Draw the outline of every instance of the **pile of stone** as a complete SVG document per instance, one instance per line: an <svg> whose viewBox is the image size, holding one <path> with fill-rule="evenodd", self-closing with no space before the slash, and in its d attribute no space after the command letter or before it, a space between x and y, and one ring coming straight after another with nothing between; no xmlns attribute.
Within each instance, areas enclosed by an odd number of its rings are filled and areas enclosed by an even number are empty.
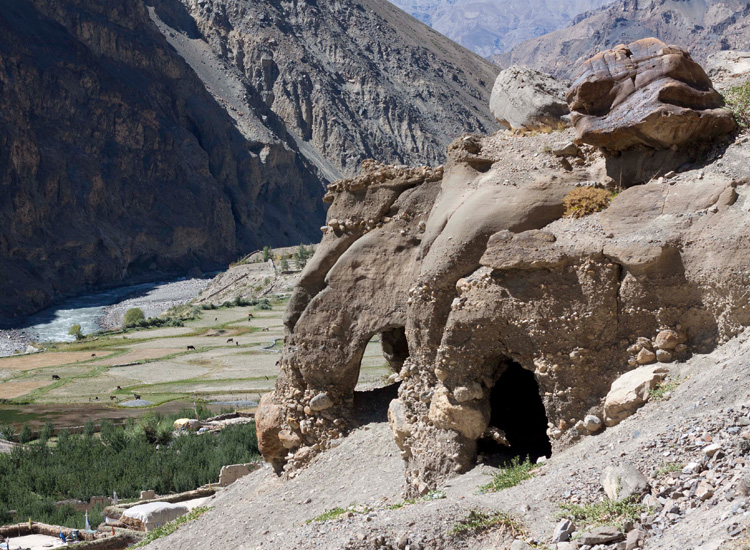
<svg viewBox="0 0 750 550"><path fill-rule="evenodd" d="M717 520L726 524L726 537L738 537L744 530L743 517L750 512L750 474L747 467L750 460L750 406L743 406L738 410L728 409L720 416L687 419L681 426L668 426L664 435L644 443L634 455L633 464L625 462L605 469L598 482L588 478L582 485L568 492L565 501L575 504L589 503L600 500L602 490L610 500L633 499L644 507L637 522L625 522L619 530L612 525L591 529L584 525L577 525L570 519L561 520L550 540L558 550L632 550L642 547L648 537L658 536L696 511L724 504L727 509Z"/></svg>

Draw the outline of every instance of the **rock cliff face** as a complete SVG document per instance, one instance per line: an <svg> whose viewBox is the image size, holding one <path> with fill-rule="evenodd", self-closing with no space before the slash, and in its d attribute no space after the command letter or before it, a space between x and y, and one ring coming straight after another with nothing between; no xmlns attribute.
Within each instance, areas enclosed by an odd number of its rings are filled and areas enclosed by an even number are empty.
<svg viewBox="0 0 750 550"><path fill-rule="evenodd" d="M354 390L365 345L377 333L400 389L388 412L391 427L404 459L409 493L423 493L444 478L471 467L478 450L508 445L510 454L537 457L559 450L610 419L603 407L613 381L625 372L657 360L667 362L711 349L750 324L746 272L750 220L746 168L750 155L747 144L721 145L703 155L709 159L722 155L721 163L702 165L689 162L663 178L664 161L643 185L637 180L617 182L607 175L609 157L592 147L560 147L557 140L574 137L571 129L564 133L519 137L499 134L492 137L465 136L452 143L444 170L367 165L362 176L331 185L325 199L332 202L322 243L306 269L286 314L287 335L275 392L265 396L257 415L262 453L278 470L298 467L351 427ZM618 182L622 190L605 210L582 218L564 217L563 199L573 190L596 185L614 190ZM641 145L632 155L651 154Z"/></svg>
<svg viewBox="0 0 750 550"><path fill-rule="evenodd" d="M157 11L177 13L180 9L221 61L259 92L264 101L284 122L302 148L327 165L334 176L354 175L363 159L374 158L388 163L441 164L447 144L464 131L492 132L499 129L486 106L498 68L413 19L384 0L347 0L339 2L304 1L288 3L252 2L248 0L182 0L184 7L176 0L158 0Z"/></svg>
<svg viewBox="0 0 750 550"><path fill-rule="evenodd" d="M485 57L508 51L520 42L548 33L566 26L579 14L596 9L608 3L611 0L575 0L571 1L551 0L512 0L508 1L486 0L391 0L399 7L433 28L471 50Z"/></svg>
<svg viewBox="0 0 750 550"><path fill-rule="evenodd" d="M0 211L0 318L13 317L39 309L55 297L130 278L224 265L239 255L269 243L275 246L318 241L324 216L323 183L354 172L362 159L373 156L394 162L441 163L446 143L465 130L493 131L498 127L485 107L497 69L382 1L280 4L239 1L135 0L122 3L74 0L9 0L0 6L0 182L4 199Z"/></svg>
<svg viewBox="0 0 750 550"><path fill-rule="evenodd" d="M197 265L205 267L228 262L242 251L272 241L293 242L313 239L324 211L320 204L322 182L286 135L267 131L255 141L247 140L185 62L172 50L148 18L146 8L138 2L121 3L41 0L11 0L0 7L0 182L3 198L0 214L0 316L7 317L41 308L54 296L155 271L173 272Z"/></svg>
<svg viewBox="0 0 750 550"><path fill-rule="evenodd" d="M518 64L534 68L560 77L571 77L575 67L599 51L647 37L653 37L688 50L699 63L704 63L708 55L716 51L733 49L746 50L750 40L750 4L745 0L688 0L676 2L671 0L620 0L581 19L571 26L525 42L515 47L508 55L501 56L497 59L502 65Z"/></svg>

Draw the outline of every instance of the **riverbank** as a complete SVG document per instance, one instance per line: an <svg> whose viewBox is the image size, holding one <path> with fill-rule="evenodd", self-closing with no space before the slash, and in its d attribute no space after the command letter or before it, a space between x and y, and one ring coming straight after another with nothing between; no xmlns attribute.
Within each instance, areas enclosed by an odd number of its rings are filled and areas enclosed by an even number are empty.
<svg viewBox="0 0 750 550"><path fill-rule="evenodd" d="M76 297L29 317L16 328L0 330L0 358L25 353L30 345L39 348L43 347L45 343L73 341L68 331L73 324L80 324L84 333L88 334L102 330L112 330L120 327L125 312L129 309L137 307L141 308L147 317L157 316L171 307L187 303L199 296L212 280L209 278L193 278L157 283L145 283L108 290L103 292Z"/></svg>

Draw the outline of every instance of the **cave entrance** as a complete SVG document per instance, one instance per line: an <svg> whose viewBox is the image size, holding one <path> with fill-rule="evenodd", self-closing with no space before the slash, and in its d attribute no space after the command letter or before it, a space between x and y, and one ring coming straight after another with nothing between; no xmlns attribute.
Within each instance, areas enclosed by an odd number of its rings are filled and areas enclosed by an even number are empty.
<svg viewBox="0 0 750 550"><path fill-rule="evenodd" d="M369 341L361 357L358 382L354 394L355 414L360 422L365 423L387 421L387 411L391 401L398 396L399 382L391 383L388 379L392 374L400 372L404 362L409 356L408 345L404 327L392 327L375 334Z"/></svg>
<svg viewBox="0 0 750 550"><path fill-rule="evenodd" d="M481 438L478 443L478 452L484 455L484 461L493 465L501 466L516 457L522 460L528 456L534 464L541 456L549 457L551 453L551 444L546 432L548 421L540 393L540 389L533 372L525 369L517 362L507 361L505 369L495 383L491 391L490 398L491 413L490 426L503 431L510 446L503 445L490 438Z"/></svg>

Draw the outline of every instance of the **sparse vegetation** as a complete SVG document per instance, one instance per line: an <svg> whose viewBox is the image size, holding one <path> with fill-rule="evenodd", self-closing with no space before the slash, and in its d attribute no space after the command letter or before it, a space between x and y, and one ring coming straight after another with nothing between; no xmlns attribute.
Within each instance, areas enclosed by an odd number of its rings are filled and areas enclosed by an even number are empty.
<svg viewBox="0 0 750 550"><path fill-rule="evenodd" d="M448 534L453 535L458 535L472 533L498 528L504 529L507 533L514 537L521 537L525 536L526 530L522 522L505 512L499 511L486 512L477 510L472 510L466 518L458 522L449 530Z"/></svg>
<svg viewBox="0 0 750 550"><path fill-rule="evenodd" d="M512 487L533 476L532 470L537 466L532 464L528 456L522 463L518 457L514 457L511 461L509 465L499 470L493 477L491 482L480 487L480 492L493 492L498 491Z"/></svg>
<svg viewBox="0 0 750 550"><path fill-rule="evenodd" d="M659 477L665 474L675 472L681 471L685 464L681 463L671 462L673 463L667 463L663 464L660 468L656 470L656 477Z"/></svg>
<svg viewBox="0 0 750 550"><path fill-rule="evenodd" d="M323 522L331 520L336 519L347 512L347 509L339 507L333 509L325 511L325 512L314 518L306 521L306 523L319 522Z"/></svg>
<svg viewBox="0 0 750 550"><path fill-rule="evenodd" d="M750 125L750 80L738 86L733 87L728 90L724 96L727 108L732 112L738 125L743 128L748 128Z"/></svg>
<svg viewBox="0 0 750 550"><path fill-rule="evenodd" d="M664 381L656 386L656 387L649 390L649 400L660 401L665 399L667 393L672 391L678 387L685 379L679 378L675 378L668 382Z"/></svg>
<svg viewBox="0 0 750 550"><path fill-rule="evenodd" d="M604 189L593 187L581 187L573 190L563 199L563 203L565 210L563 216L573 218L580 218L603 210L608 207L614 195L611 191Z"/></svg>
<svg viewBox="0 0 750 550"><path fill-rule="evenodd" d="M445 492L437 490L432 490L425 495L417 499L407 499L401 502L387 506L387 510L395 510L411 505L415 504L419 502L442 499L446 497Z"/></svg>
<svg viewBox="0 0 750 550"><path fill-rule="evenodd" d="M143 311L139 308L130 308L125 314L123 318L123 326L127 328L135 326L141 321L145 320L145 316Z"/></svg>
<svg viewBox="0 0 750 550"><path fill-rule="evenodd" d="M271 247L267 245L263 247L262 252L262 258L263 262L267 262L272 256L273 251Z"/></svg>
<svg viewBox="0 0 750 550"><path fill-rule="evenodd" d="M607 500L583 505L569 504L560 504L559 518L567 518L577 521L580 527L594 527L604 525L611 525L621 529L626 521L636 522L646 508L643 504L639 503L635 497L619 501Z"/></svg>
<svg viewBox="0 0 750 550"><path fill-rule="evenodd" d="M158 539L169 535L176 531L180 526L196 519L212 508L210 507L201 506L195 508L188 513L149 532L144 539L131 548L141 548Z"/></svg>
<svg viewBox="0 0 750 550"><path fill-rule="evenodd" d="M69 335L74 336L77 341L84 340L85 336L82 331L82 329L80 324L75 324L70 327L70 328L68 332Z"/></svg>

